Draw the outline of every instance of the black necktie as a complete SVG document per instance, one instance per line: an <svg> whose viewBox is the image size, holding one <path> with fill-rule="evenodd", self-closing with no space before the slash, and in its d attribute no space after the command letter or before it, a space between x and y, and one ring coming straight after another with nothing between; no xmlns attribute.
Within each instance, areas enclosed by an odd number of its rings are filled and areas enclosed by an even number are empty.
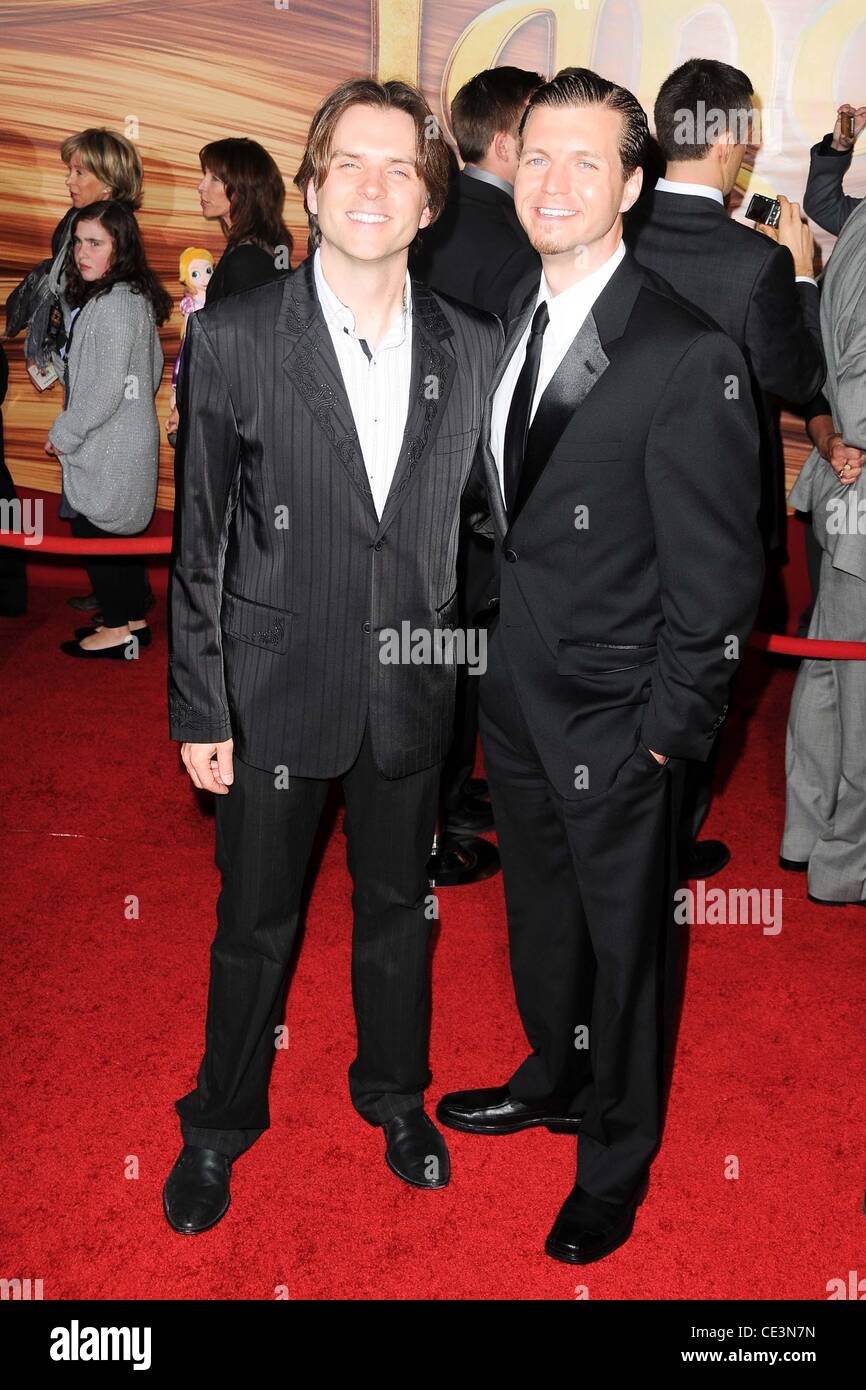
<svg viewBox="0 0 866 1390"><path fill-rule="evenodd" d="M506 424L503 455L503 463L506 510L510 512L516 498L522 467L532 405L537 382L544 334L549 319L548 304L543 301L537 308L532 320L525 358L514 389Z"/></svg>

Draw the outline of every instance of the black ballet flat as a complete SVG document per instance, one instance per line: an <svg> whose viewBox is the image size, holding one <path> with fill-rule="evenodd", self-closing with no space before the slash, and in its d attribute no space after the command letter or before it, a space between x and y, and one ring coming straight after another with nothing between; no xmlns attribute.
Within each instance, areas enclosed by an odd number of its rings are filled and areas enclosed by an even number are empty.
<svg viewBox="0 0 866 1390"><path fill-rule="evenodd" d="M141 646L149 646L151 643L152 635L150 627L147 626L130 634L138 639ZM74 636L79 640L96 632L98 628L92 626L82 626L75 629Z"/></svg>
<svg viewBox="0 0 866 1390"><path fill-rule="evenodd" d="M135 660L126 655L129 647L130 639L128 638L114 646L98 649L83 648L78 640L65 641L60 644L60 650L68 655L85 659Z"/></svg>

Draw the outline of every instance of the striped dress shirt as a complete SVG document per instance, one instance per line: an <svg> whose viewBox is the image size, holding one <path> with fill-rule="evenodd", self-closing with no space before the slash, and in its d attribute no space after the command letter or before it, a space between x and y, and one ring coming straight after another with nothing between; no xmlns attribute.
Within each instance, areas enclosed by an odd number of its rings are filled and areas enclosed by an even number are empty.
<svg viewBox="0 0 866 1390"><path fill-rule="evenodd" d="M354 314L329 287L321 268L318 248L314 256L314 274L316 291L335 350L355 424L377 514L381 518L401 449L408 410L412 362L412 296L410 275L407 269L404 293L404 307L377 346L372 348L356 334Z"/></svg>

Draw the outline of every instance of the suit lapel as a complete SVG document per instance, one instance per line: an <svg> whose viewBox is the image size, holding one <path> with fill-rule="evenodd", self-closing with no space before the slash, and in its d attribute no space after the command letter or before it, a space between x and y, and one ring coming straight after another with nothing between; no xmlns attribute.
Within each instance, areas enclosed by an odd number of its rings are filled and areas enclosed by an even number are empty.
<svg viewBox="0 0 866 1390"><path fill-rule="evenodd" d="M529 431L517 497L508 519L509 530L513 526L537 484L566 426L605 372L611 362L605 348L622 336L643 280L641 269L627 251L625 256L598 297L541 398Z"/></svg>
<svg viewBox="0 0 866 1390"><path fill-rule="evenodd" d="M282 366L332 446L370 513L379 532L390 522L404 502L417 469L427 456L439 430L453 384L456 365L453 353L445 340L452 335L451 326L431 291L422 283L413 279L412 362L409 405L401 448L381 521L377 516L355 422L334 347L317 297L311 254L287 280L276 331L286 338L288 350Z"/></svg>
<svg viewBox="0 0 866 1390"><path fill-rule="evenodd" d="M376 512L351 408L329 331L315 291L312 254L287 279L276 331L285 337L288 350L282 365L320 428L333 447L347 474L377 522Z"/></svg>
<svg viewBox="0 0 866 1390"><path fill-rule="evenodd" d="M456 360L448 340L452 335L452 328L430 288L412 277L412 359L409 404L401 448L379 526L380 533L391 523L405 501L420 466L426 461L444 418L456 371Z"/></svg>

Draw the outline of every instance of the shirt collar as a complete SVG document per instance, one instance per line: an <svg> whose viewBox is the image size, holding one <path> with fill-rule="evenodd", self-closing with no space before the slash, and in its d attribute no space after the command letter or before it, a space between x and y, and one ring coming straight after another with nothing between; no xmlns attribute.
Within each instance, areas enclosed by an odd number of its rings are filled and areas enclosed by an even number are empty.
<svg viewBox="0 0 866 1390"><path fill-rule="evenodd" d="M348 330L349 335L355 336L355 317L353 311L339 299L326 280L320 264L320 248L316 248L313 260L314 279L319 302L327 324L331 327ZM412 312L412 291L410 274L407 267L404 289L403 310L393 321L376 350L398 345L404 341Z"/></svg>
<svg viewBox="0 0 866 1390"><path fill-rule="evenodd" d="M569 342L575 334L574 322L580 310L578 327L626 255L625 243L621 239L613 252L602 265L558 295L553 296L544 273L542 274L537 303L547 302L551 327L558 338L562 332L567 333Z"/></svg>
<svg viewBox="0 0 866 1390"><path fill-rule="evenodd" d="M464 165L463 172L469 177L489 184L505 192L513 199L514 194L513 185L500 176L475 164L468 163Z"/></svg>
<svg viewBox="0 0 866 1390"><path fill-rule="evenodd" d="M655 184L655 190L689 196L709 197L724 207L724 198L722 192L718 188L697 183L689 183L670 180L664 177L660 177Z"/></svg>

